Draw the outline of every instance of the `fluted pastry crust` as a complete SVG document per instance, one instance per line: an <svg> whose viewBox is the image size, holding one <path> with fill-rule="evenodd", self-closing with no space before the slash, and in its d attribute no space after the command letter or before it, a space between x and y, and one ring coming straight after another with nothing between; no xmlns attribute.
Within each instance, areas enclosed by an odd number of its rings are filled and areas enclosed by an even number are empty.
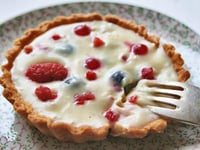
<svg viewBox="0 0 200 150"><path fill-rule="evenodd" d="M129 129L118 126L111 126L107 125L99 128L94 128L91 126L87 126L75 127L71 124L61 123L56 122L53 120L39 114L35 111L31 105L25 101L16 88L12 81L11 72L12 66L15 59L23 48L28 45L37 37L49 30L57 26L79 22L98 20L102 20L113 23L122 27L133 31L143 37L148 41L155 44L157 48L160 44L160 40L158 36L148 34L146 27L143 25L137 25L135 22L122 19L116 16L110 15L102 16L96 13L90 14L74 14L68 17L62 16L57 17L51 21L46 21L39 24L37 28L27 30L21 38L16 39L14 43L12 48L6 52L7 63L2 66L3 75L0 79L0 83L3 85L4 89L3 94L11 104L13 104L14 109L22 116L27 119L28 122L34 126L44 134L53 136L62 141L72 141L80 143L90 140L101 140L107 137L111 127L111 135L115 136L119 136L131 138L141 138L145 136L150 132L161 132L167 127L167 122L164 118L160 118L152 121L147 124L141 128L129 128ZM186 81L190 76L189 72L183 67L184 62L180 55L175 52L175 46L168 44L162 44L163 48L172 61L180 83Z"/></svg>

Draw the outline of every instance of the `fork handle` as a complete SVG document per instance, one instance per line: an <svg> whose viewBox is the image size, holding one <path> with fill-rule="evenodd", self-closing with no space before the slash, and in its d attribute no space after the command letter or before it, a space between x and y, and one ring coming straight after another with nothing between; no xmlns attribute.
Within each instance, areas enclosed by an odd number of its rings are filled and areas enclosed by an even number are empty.
<svg viewBox="0 0 200 150"><path fill-rule="evenodd" d="M159 107L155 106L149 106L152 112L156 113L156 114L171 118L180 122L187 123L187 124L200 125L200 88L190 84L185 84L184 82L182 86L184 89L184 94L181 95L180 101L179 105L177 105L176 109L172 109ZM179 84L180 86L180 83Z"/></svg>
<svg viewBox="0 0 200 150"><path fill-rule="evenodd" d="M149 93L161 93L161 96L156 94L154 95L150 95L150 96L149 100L153 100L162 103L170 104L176 106L176 108L174 109L166 107L163 107L156 105L147 104L147 107L149 107L151 111L159 115L160 115L171 118L175 120L187 123L200 125L200 88L191 84L172 81L173 82L159 82L147 80L142 80L143 84L147 86L142 90L140 91L145 91ZM171 97L166 95L176 95L179 97L177 98Z"/></svg>
<svg viewBox="0 0 200 150"><path fill-rule="evenodd" d="M186 84L187 88L184 90L189 90L186 93L185 97L187 98L185 103L186 103L190 106L184 106L186 107L188 108L182 108L182 113L185 114L185 115L182 121L184 120L188 123L196 124L200 125L200 88L190 84Z"/></svg>

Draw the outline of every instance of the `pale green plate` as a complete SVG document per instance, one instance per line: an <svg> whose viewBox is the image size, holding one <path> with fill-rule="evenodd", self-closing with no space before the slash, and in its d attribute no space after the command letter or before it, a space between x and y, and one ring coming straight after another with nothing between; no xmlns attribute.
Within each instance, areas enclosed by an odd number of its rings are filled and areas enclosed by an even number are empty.
<svg viewBox="0 0 200 150"><path fill-rule="evenodd" d="M200 36L195 33L187 27L173 19L159 13L146 9L124 4L120 4L93 2L88 2L86 3L73 3L46 8L28 13L13 19L1 25L0 26L0 50L1 54L7 49L11 47L13 40L22 35L25 30L35 26L42 21L51 19L59 15L69 15L72 13L81 13L98 12L102 14L114 14L124 18L135 20L139 24L145 24L151 33L154 33L161 36L165 41L169 41L176 45L179 52L181 53L185 60L186 65L192 73L191 82L200 86ZM109 137L105 140L97 142L90 142L82 144L67 143L59 142L53 138L47 137L38 132L36 129L28 125L24 119L23 119L15 113L11 105L1 96L0 99L0 149L7 150L13 149L20 150L62 150L66 149L69 150L77 150L81 149L88 150L98 150L96 149L105 150L158 150L187 149L200 149L200 127L188 126L190 125L177 124L169 125L167 129L162 134L154 134L142 139L129 139ZM2 62L4 58L2 54L0 60Z"/></svg>

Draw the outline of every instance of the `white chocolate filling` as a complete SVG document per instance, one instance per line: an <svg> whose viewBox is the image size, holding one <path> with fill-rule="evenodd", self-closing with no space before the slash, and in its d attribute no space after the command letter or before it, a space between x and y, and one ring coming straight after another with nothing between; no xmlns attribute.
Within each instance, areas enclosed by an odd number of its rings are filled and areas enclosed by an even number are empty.
<svg viewBox="0 0 200 150"><path fill-rule="evenodd" d="M116 103L120 100L123 95L123 90L117 93L110 84L110 76L116 71L123 70L128 75L123 81L123 85L139 80L140 76L141 68L152 66L155 72L155 76L157 80L177 80L177 76L170 59L166 55L162 47L157 48L151 43L129 30L123 28L114 24L102 21L94 21L92 22L76 23L53 28L37 38L30 44L33 48L33 52L27 54L23 51L19 54L14 63L12 70L12 78L15 85L19 92L27 102L31 104L35 111L58 122L63 122L71 124L77 127L87 125L98 128L111 123L105 118L104 114L109 108L120 113L120 117L116 124L126 128L131 127L140 127L157 118L158 116L154 114L146 108L138 105L127 102L124 103L124 107L119 107ZM30 80L24 75L29 66L40 62L59 62L69 69L69 74L67 78L71 77L75 77L81 80L84 84L79 88L73 89L64 83L64 81L56 81L45 83L37 83ZM84 66L84 60L90 57L94 57L100 59L102 62L102 68L95 70L98 76L96 80L92 81L88 81L85 77L86 68ZM130 54L126 63L121 60L122 55L128 52L128 47L124 43L126 41L145 44L149 50L148 54L143 56L137 56L133 54ZM35 96L34 91L39 85L43 85L55 90L58 94L58 96L55 100L44 102L41 101ZM89 101L82 105L76 105L74 102L74 95L86 91L90 91L94 93L96 98L94 101ZM91 35L82 37L76 35L73 31L74 27L81 24L85 24L92 28ZM72 54L68 54L57 51L57 49L61 49L65 44L69 44L75 48ZM94 48L92 44L94 37L102 38L105 43L102 47ZM63 37L59 40L54 41L50 38L55 34L59 34ZM135 94L143 95L143 93L137 91L137 87L128 95Z"/></svg>

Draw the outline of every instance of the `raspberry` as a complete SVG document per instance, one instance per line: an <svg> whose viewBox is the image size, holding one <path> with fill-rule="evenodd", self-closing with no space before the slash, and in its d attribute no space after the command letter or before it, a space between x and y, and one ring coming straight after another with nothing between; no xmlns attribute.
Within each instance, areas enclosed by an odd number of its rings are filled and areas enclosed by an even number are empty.
<svg viewBox="0 0 200 150"><path fill-rule="evenodd" d="M129 102L134 104L137 100L138 98L138 96L136 95L132 96L128 99Z"/></svg>
<svg viewBox="0 0 200 150"><path fill-rule="evenodd" d="M95 37L93 41L93 45L95 48L103 46L105 44L103 40L97 37Z"/></svg>
<svg viewBox="0 0 200 150"><path fill-rule="evenodd" d="M107 110L109 111L105 112L104 116L111 122L113 123L114 122L118 121L118 120L120 116L119 114L111 110Z"/></svg>
<svg viewBox="0 0 200 150"><path fill-rule="evenodd" d="M66 69L63 65L56 63L38 63L40 64L35 64L31 66L27 69L25 73L26 77L27 77L31 80L39 83L43 83L48 82L62 80L66 78L68 74L68 69Z"/></svg>
<svg viewBox="0 0 200 150"><path fill-rule="evenodd" d="M89 28L87 25L79 25L74 28L74 32L76 35L83 36L88 36L91 32L90 26Z"/></svg>
<svg viewBox="0 0 200 150"><path fill-rule="evenodd" d="M42 101L46 101L55 99L57 97L57 93L53 91L49 88L44 86L40 86L36 88L35 91L35 95Z"/></svg>
<svg viewBox="0 0 200 150"><path fill-rule="evenodd" d="M94 100L95 98L94 94L91 92L87 92L83 94L83 96L85 99L86 100Z"/></svg>
<svg viewBox="0 0 200 150"><path fill-rule="evenodd" d="M75 104L80 105L86 104L84 103L87 101L95 100L95 95L91 92L84 92L86 93L77 94L74 96Z"/></svg>
<svg viewBox="0 0 200 150"><path fill-rule="evenodd" d="M154 72L152 67L145 67L147 68L143 68L141 72L141 78L143 79L147 79L151 80L154 79Z"/></svg>
<svg viewBox="0 0 200 150"><path fill-rule="evenodd" d="M142 44L132 44L130 47L130 52L132 52L136 55L144 55L148 53L148 47L146 45Z"/></svg>
<svg viewBox="0 0 200 150"><path fill-rule="evenodd" d="M61 36L59 34L55 34L51 37L53 40L57 40L61 39Z"/></svg>
<svg viewBox="0 0 200 150"><path fill-rule="evenodd" d="M101 67L101 63L100 60L99 60L95 58L89 58L85 60L85 64L86 68L93 70L97 69Z"/></svg>
<svg viewBox="0 0 200 150"><path fill-rule="evenodd" d="M94 72L89 70L86 72L86 78L91 81L92 80L96 80L97 76L98 75Z"/></svg>
<svg viewBox="0 0 200 150"><path fill-rule="evenodd" d="M33 47L29 45L27 46L25 46L24 49L25 53L28 54L32 52L33 51Z"/></svg>
<svg viewBox="0 0 200 150"><path fill-rule="evenodd" d="M122 61L125 62L127 61L128 57L128 56L124 54L124 55L121 56Z"/></svg>
<svg viewBox="0 0 200 150"><path fill-rule="evenodd" d="M76 105L84 105L85 104L85 100L82 98L80 97L76 99L75 102Z"/></svg>

